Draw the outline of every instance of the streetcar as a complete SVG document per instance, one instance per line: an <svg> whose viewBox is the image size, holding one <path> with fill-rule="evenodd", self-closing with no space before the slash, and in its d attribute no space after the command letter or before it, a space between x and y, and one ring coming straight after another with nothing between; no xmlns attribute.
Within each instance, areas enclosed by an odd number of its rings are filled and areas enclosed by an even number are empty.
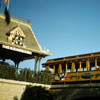
<svg viewBox="0 0 100 100"><path fill-rule="evenodd" d="M47 60L46 62L41 65L46 68L47 72L48 71L51 69L53 69L52 79L51 80L52 84L59 83L57 84L64 83L68 84L71 83L83 83L92 82L90 83L95 82L100 82L100 52L96 52L94 53L82 54L78 55L65 57L52 59Z"/></svg>

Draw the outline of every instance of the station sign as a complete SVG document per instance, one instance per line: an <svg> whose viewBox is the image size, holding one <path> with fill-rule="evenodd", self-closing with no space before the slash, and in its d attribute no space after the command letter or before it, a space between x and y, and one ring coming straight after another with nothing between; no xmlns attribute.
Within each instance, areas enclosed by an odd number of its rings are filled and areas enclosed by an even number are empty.
<svg viewBox="0 0 100 100"><path fill-rule="evenodd" d="M30 54L31 56L32 52L30 52L30 51L17 48L5 45L2 45L2 48L10 50L19 52L27 54Z"/></svg>

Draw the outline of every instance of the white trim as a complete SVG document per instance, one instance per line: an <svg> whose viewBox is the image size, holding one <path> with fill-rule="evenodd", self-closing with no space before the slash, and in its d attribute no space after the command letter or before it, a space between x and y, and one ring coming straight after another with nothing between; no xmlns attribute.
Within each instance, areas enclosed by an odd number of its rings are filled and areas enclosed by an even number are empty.
<svg viewBox="0 0 100 100"><path fill-rule="evenodd" d="M19 34L24 37L25 37L24 33L20 27L19 26L9 32L12 34L16 33L16 31L20 31L20 33Z"/></svg>
<svg viewBox="0 0 100 100"><path fill-rule="evenodd" d="M32 55L32 51L31 53L30 51L17 48L5 45L2 45L2 48L10 50L19 52Z"/></svg>
<svg viewBox="0 0 100 100"><path fill-rule="evenodd" d="M3 45L8 45L12 47L24 49L22 50L26 50L27 49L27 50L32 52L35 53L44 54L42 55L50 56L52 54L49 53L37 50L36 49L24 48L20 46L16 45L18 46L14 45L13 45L9 43L3 42L5 41L0 41L0 44Z"/></svg>

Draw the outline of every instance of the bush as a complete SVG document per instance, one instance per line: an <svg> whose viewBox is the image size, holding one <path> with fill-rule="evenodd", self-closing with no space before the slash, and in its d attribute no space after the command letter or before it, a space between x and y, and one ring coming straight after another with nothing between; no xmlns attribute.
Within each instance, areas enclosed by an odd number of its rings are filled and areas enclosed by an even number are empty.
<svg viewBox="0 0 100 100"><path fill-rule="evenodd" d="M0 62L0 78L9 79L23 81L35 83L48 84L52 83L51 82L51 72L46 71L36 72L35 72L28 68L23 68L25 69L18 68L18 69L14 66L12 66L9 64L5 62Z"/></svg>
<svg viewBox="0 0 100 100"><path fill-rule="evenodd" d="M43 71L40 72L38 72L38 73L34 75L33 80L33 84L35 82L36 83L49 84L51 83L50 79L51 81L51 72Z"/></svg>
<svg viewBox="0 0 100 100"><path fill-rule="evenodd" d="M21 100L53 100L53 97L51 93L47 90L44 90L46 89L39 86L31 87L33 86L27 86L21 98Z"/></svg>
<svg viewBox="0 0 100 100"><path fill-rule="evenodd" d="M33 77L34 73L31 69L25 68L23 70L22 68L18 74L18 80L23 81L30 82L34 81L33 80L34 75Z"/></svg>
<svg viewBox="0 0 100 100"><path fill-rule="evenodd" d="M16 78L15 75L16 70L14 66L10 66L9 64L4 62L0 62L0 78L11 79L15 79Z"/></svg>

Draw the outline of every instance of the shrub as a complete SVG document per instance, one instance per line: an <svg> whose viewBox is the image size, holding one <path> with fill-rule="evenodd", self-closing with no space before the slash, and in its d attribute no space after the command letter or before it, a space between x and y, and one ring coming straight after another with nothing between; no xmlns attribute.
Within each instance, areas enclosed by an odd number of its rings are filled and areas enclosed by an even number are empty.
<svg viewBox="0 0 100 100"><path fill-rule="evenodd" d="M33 84L35 82L36 83L49 84L51 83L50 79L51 81L51 72L43 71L40 72L34 75L33 80Z"/></svg>
<svg viewBox="0 0 100 100"><path fill-rule="evenodd" d="M53 97L51 93L47 90L44 90L46 89L39 86L31 87L33 86L27 86L21 98L21 100L53 100Z"/></svg>
<svg viewBox="0 0 100 100"><path fill-rule="evenodd" d="M23 68L25 69L19 68L18 69L14 66L11 66L11 65L5 62L0 62L0 78L9 79L23 81L35 83L48 84L52 83L51 82L51 75L52 77L51 72L45 71L35 72L32 70L28 68Z"/></svg>
<svg viewBox="0 0 100 100"><path fill-rule="evenodd" d="M11 79L15 79L15 74L16 70L14 66L10 66L9 64L4 62L0 62L0 78Z"/></svg>

